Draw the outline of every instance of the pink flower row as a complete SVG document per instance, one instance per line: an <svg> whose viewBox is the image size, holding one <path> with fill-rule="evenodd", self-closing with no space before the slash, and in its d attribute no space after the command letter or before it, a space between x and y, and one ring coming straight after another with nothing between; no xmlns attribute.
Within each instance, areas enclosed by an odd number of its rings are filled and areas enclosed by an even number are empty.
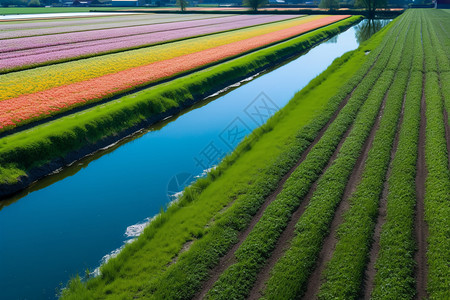
<svg viewBox="0 0 450 300"><path fill-rule="evenodd" d="M103 29L91 31L66 33L51 35L37 36L12 39L8 39L1 42L0 47L0 53L36 48L91 41L96 41L122 37L130 37L134 35L140 35L159 32L206 26L239 22L240 26L247 26L244 22L248 22L248 26L291 18L291 16L249 16L241 15L222 18L218 18L190 21L156 24L140 26L125 27L109 29Z"/></svg>
<svg viewBox="0 0 450 300"><path fill-rule="evenodd" d="M147 25L172 22L206 19L215 19L209 15L188 15L184 16L162 15L154 16L156 15L146 15L148 18L143 18L136 16L137 18L125 21L117 18L117 21L106 19L101 23L87 23L83 25L72 24L63 26L59 26L49 22L46 27L26 29L22 28L11 30L6 30L2 28L3 23L0 23L0 39L18 38L22 37L55 34L86 31L102 29L117 28L135 26Z"/></svg>
<svg viewBox="0 0 450 300"><path fill-rule="evenodd" d="M184 29L161 31L150 33L116 37L69 44L50 46L40 48L15 51L4 53L0 56L0 69L5 70L28 65L34 65L51 61L61 60L86 55L97 54L114 50L127 48L173 40L182 38L234 29L291 18L288 16L267 16L263 17L259 16L239 16L248 18L244 20L232 17L234 21L220 24L213 24L209 26L188 27ZM128 29L122 29L123 34ZM95 33L89 31L89 35ZM119 36L120 32L116 31ZM97 37L102 35L97 34Z"/></svg>

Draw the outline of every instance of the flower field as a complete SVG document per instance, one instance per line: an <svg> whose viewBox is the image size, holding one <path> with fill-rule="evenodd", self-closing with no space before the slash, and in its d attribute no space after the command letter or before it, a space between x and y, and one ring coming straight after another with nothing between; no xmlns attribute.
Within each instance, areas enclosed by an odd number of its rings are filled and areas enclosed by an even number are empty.
<svg viewBox="0 0 450 300"><path fill-rule="evenodd" d="M221 33L129 51L94 57L86 59L1 75L0 88L2 92L0 96L0 130L4 130L58 113L82 105L116 95L159 80L216 63L296 36L315 29L344 19L349 16L330 16L318 15L292 19ZM262 21L260 17L254 20ZM275 20L280 20L278 16Z"/></svg>
<svg viewBox="0 0 450 300"><path fill-rule="evenodd" d="M231 15L216 15L212 16L195 14L182 16L176 15L133 15L133 17L123 16L106 17L101 17L93 19L88 18L70 19L63 21L42 21L30 23L29 21L25 21L13 22L13 24L5 23L1 23L0 39L16 38L30 36L35 36L64 33L117 28L135 26L174 22L181 22L185 21L206 19L226 17Z"/></svg>
<svg viewBox="0 0 450 300"><path fill-rule="evenodd" d="M113 50L124 49L153 44L200 35L229 30L293 18L290 16L245 16L241 15L221 18L191 21L138 26L110 29L104 29L61 34L37 36L3 40L0 49L0 71L31 65L41 64L50 61L56 61L101 53L109 52Z"/></svg>

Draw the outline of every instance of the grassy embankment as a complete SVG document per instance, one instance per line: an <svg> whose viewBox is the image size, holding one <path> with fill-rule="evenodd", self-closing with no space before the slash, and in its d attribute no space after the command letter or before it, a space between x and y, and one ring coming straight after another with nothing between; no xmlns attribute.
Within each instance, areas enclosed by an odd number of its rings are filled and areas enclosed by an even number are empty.
<svg viewBox="0 0 450 300"><path fill-rule="evenodd" d="M238 233L248 225L251 219L265 199L277 186L278 181L291 168L336 110L342 100L351 92L358 81L350 80L362 74L354 74L367 60L373 59L374 55L365 56L365 51L374 50L388 30L383 30L367 44L335 61L328 69L294 97L289 104L249 137L206 178L202 179L186 190L179 203L172 206L164 213L158 216L145 231L138 241L126 247L120 255L102 267L102 275L83 284L76 280L72 281L62 298L69 299L106 297L110 295L127 297L140 296L159 298L183 298L192 297L198 290L203 280L207 278L209 270L216 265L219 259L236 241ZM190 241L194 241L189 250L180 255L177 253ZM178 262L170 263L176 256Z"/></svg>
<svg viewBox="0 0 450 300"><path fill-rule="evenodd" d="M21 180L26 180L25 176L32 170L64 157L73 152L87 147L96 148L104 141L122 135L132 128L137 129L148 123L147 120L168 113L172 114L213 92L268 67L280 62L286 58L306 50L321 41L337 33L358 21L361 17L352 17L347 19L282 43L239 58L176 80L110 102L33 128L10 136L5 137L0 140L0 189L16 184Z"/></svg>

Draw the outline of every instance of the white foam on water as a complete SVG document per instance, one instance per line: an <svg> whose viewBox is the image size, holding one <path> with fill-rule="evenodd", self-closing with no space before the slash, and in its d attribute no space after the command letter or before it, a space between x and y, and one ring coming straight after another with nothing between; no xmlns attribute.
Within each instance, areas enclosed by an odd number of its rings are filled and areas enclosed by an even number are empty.
<svg viewBox="0 0 450 300"><path fill-rule="evenodd" d="M147 227L154 218L147 218L143 221L138 223L127 227L127 228L124 235L128 238L137 237L141 235L145 228L146 227Z"/></svg>
<svg viewBox="0 0 450 300"><path fill-rule="evenodd" d="M159 213L153 217L147 217L142 221L138 223L128 226L125 231L124 236L127 238L122 246L114 250L102 257L100 262L100 266L95 269L95 270L88 275L95 277L101 275L100 269L102 265L107 263L111 258L117 257L127 244L131 243L137 239L141 235L145 229L155 218L159 216ZM171 196L174 199L168 204L168 208L176 203L177 203L183 194L183 191L180 191ZM210 172L218 166L215 165L210 168L203 170L201 174L194 177L199 178L206 176Z"/></svg>

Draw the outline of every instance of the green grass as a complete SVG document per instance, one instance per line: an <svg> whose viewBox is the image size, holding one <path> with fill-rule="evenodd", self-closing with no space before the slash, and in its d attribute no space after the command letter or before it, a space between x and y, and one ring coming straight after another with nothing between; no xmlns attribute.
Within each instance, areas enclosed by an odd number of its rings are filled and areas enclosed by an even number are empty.
<svg viewBox="0 0 450 300"><path fill-rule="evenodd" d="M92 10L100 11L104 10L100 7L9 7L7 8L0 8L0 15L6 15L29 14L36 14L59 13L63 13L84 12L88 12ZM113 8L114 7L110 7L103 9L109 11L123 10L123 7Z"/></svg>
<svg viewBox="0 0 450 300"><path fill-rule="evenodd" d="M117 297L131 298L135 296L161 298L185 298L194 294L207 275L207 271L217 263L219 258L235 243L238 232L244 228L265 198L275 187L277 183L295 162L320 129L338 106L339 101L330 101L336 91L344 85L367 58L364 51L371 50L381 41L381 37L336 61L327 71L314 80L303 90L283 109L266 124L241 144L235 152L221 163L218 169L207 178L199 181L185 193L179 204L172 206L147 228L137 242L130 245L115 259L106 264L102 269L103 276L87 282L87 286L81 285L75 280L65 292L64 299L75 299L87 292L91 298L103 298L109 295ZM177 263L167 266L188 240L196 240L188 251L179 256ZM221 208L232 205L220 213Z"/></svg>
<svg viewBox="0 0 450 300"><path fill-rule="evenodd" d="M69 153L87 146L91 146L108 137L114 136L127 129L141 124L147 119L171 109L180 109L188 103L197 100L238 80L283 60L285 58L306 50L327 37L336 34L360 19L360 17L353 17L288 41L193 74L119 99L33 128L10 136L5 137L0 140L0 164L4 168L0 170L0 184L13 184L18 182L17 174L24 176L32 169L43 165L57 158L64 157Z"/></svg>

